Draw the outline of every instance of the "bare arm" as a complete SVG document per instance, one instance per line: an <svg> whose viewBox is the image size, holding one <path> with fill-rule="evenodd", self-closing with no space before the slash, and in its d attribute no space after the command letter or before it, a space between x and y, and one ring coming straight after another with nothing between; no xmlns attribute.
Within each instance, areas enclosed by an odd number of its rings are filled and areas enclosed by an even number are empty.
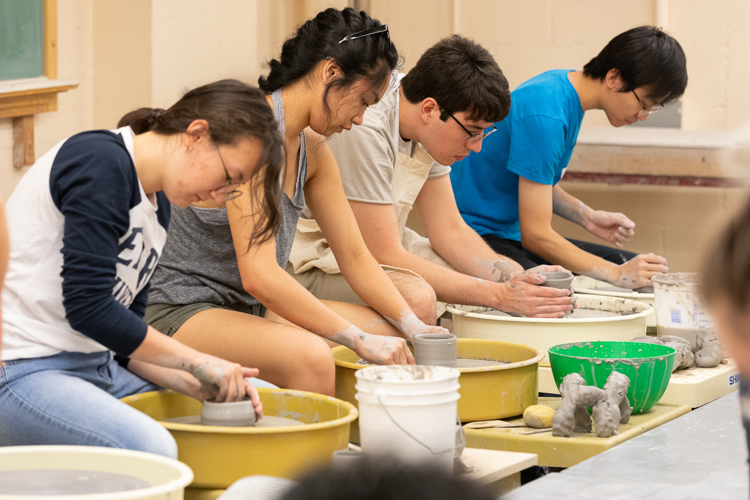
<svg viewBox="0 0 750 500"><path fill-rule="evenodd" d="M652 276L666 271L666 260L653 254L642 255L622 265L617 265L580 249L558 234L552 227L551 222L553 210L553 204L573 222L586 223L588 206L578 206L573 202L574 198L563 191L553 202L553 186L537 183L519 176L519 214L522 242L524 248L554 264L558 264L576 273L587 275L622 287L631 288L646 286Z"/></svg>
<svg viewBox="0 0 750 500"><path fill-rule="evenodd" d="M413 363L413 358L403 339L377 337L366 333L326 306L287 273L276 261L276 240L273 236L263 243L255 244L248 250L247 244L254 225L253 211L250 196L244 195L227 204L228 216L236 251L239 269L244 289L275 313L293 323L324 338L346 346L358 353L363 359L384 364L394 363L398 364ZM319 148L308 148L309 160L308 182L315 184L315 161L311 158ZM256 203L263 203L263 192L255 191ZM243 189L250 189L248 184Z"/></svg>
<svg viewBox="0 0 750 500"><path fill-rule="evenodd" d="M342 274L357 295L367 304L379 313L409 338L419 333L448 333L443 328L426 325L420 321L370 252L365 244L354 216L345 195L335 158L322 137L307 133L311 147L307 150L314 152L309 155L309 167L314 173L306 183L305 191L307 204L319 225L339 264Z"/></svg>
<svg viewBox="0 0 750 500"><path fill-rule="evenodd" d="M182 370L162 367L143 361L132 359L128 364L128 370L136 374L142 378L160 386L202 401L212 398L215 394L206 390L204 385L197 378ZM245 381L245 392L250 398L255 408L256 413L260 418L263 414L262 404L257 391L250 382ZM249 369L244 372L244 377L256 377L260 372L256 369Z"/></svg>
<svg viewBox="0 0 750 500"><path fill-rule="evenodd" d="M514 276L506 283L497 283L451 270L422 258L404 249L399 236L398 224L393 207L388 205L349 201L365 241L372 254L379 263L409 269L421 275L434 289L439 300L451 303L485 306L535 317L558 317L572 308L569 291L536 286L533 274L522 273Z"/></svg>
<svg viewBox="0 0 750 500"><path fill-rule="evenodd" d="M562 189L558 184L553 189L553 212L562 217L583 227L593 234L621 248L624 243L631 239L634 234L635 223L623 214L592 209L582 202Z"/></svg>
<svg viewBox="0 0 750 500"><path fill-rule="evenodd" d="M446 260L461 273L495 282L507 282L513 273L519 273L524 271L523 267L511 259L494 252L476 232L465 223L457 207L451 185L450 176L446 175L435 179L426 181L417 199L415 204L421 215L432 247Z"/></svg>
<svg viewBox="0 0 750 500"><path fill-rule="evenodd" d="M217 402L242 400L246 396L247 385L244 378L257 375L258 371L197 351L159 332L149 325L147 334L140 346L130 355L131 362L137 371L144 363L156 366L141 373L145 379L182 393L184 380L190 380L193 387L197 386L196 394L200 393L200 397L215 399ZM190 376L177 378L163 376L168 370L185 372ZM172 387L173 382L178 385Z"/></svg>

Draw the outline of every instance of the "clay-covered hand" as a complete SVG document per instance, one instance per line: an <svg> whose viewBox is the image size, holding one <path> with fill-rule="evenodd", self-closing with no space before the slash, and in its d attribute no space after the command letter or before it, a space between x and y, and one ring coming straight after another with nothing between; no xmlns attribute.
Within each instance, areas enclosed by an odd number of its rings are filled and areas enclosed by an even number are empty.
<svg viewBox="0 0 750 500"><path fill-rule="evenodd" d="M256 417L259 421L263 416L263 406L256 388L252 384L249 380L245 380L245 388L246 394L252 402L255 410ZM255 369L251 369L249 370L254 371L254 375L246 375L247 378L251 377L255 377L259 374L259 370Z"/></svg>
<svg viewBox="0 0 750 500"><path fill-rule="evenodd" d="M545 272L556 272L569 271L562 266L556 265L540 265L526 270L521 273L515 273L512 275L521 274L537 274ZM541 282L542 280L538 280Z"/></svg>
<svg viewBox="0 0 750 500"><path fill-rule="evenodd" d="M428 325L423 322L412 312L408 311L403 314L399 320L386 317L386 320L394 326L405 335L406 338L410 340L417 334L451 334L448 330L442 327Z"/></svg>
<svg viewBox="0 0 750 500"><path fill-rule="evenodd" d="M663 257L652 253L638 255L629 261L616 267L618 272L613 280L606 279L611 283L624 288L633 289L651 285L650 279L656 275L668 272L667 260Z"/></svg>
<svg viewBox="0 0 750 500"><path fill-rule="evenodd" d="M499 285L503 287L496 303L490 305L496 309L508 312L521 314L530 317L548 318L563 317L566 312L574 308L572 295L570 290L538 286L545 279L539 275L528 271L527 272L515 275L506 283ZM554 268L560 266L549 266Z"/></svg>
<svg viewBox="0 0 750 500"><path fill-rule="evenodd" d="M258 374L258 369L246 368L234 363L201 352L199 355L192 359L186 369L199 383L197 390L199 400L213 399L217 402L225 402L240 401L246 396L246 382L245 377L252 377Z"/></svg>
<svg viewBox="0 0 750 500"><path fill-rule="evenodd" d="M624 243L631 239L634 234L635 223L623 214L598 210L589 213L586 221L583 225L589 232L621 248Z"/></svg>
<svg viewBox="0 0 750 500"><path fill-rule="evenodd" d="M415 360L404 339L397 337L392 337L369 334L352 325L344 331L333 334L329 339L351 349L367 362L381 365L388 364L415 364Z"/></svg>

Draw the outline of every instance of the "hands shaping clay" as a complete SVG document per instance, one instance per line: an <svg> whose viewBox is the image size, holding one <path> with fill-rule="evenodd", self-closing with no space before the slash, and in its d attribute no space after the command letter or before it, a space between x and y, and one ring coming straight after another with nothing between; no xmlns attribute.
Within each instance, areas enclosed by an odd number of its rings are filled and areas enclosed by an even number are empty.
<svg viewBox="0 0 750 500"><path fill-rule="evenodd" d="M690 341L678 336L669 335L665 335L657 337L638 337L631 340L633 342L638 342L665 345L676 349L673 372L679 369L690 368L694 366L703 367L714 367L721 363L723 356L723 349L711 330L697 330L696 339L697 339L695 348L692 347Z"/></svg>
<svg viewBox="0 0 750 500"><path fill-rule="evenodd" d="M596 433L600 437L607 437L617 433L618 425L628 423L632 410L626 395L630 384L628 377L614 370L608 378L603 390L586 384L582 376L576 373L569 374L564 378L560 388L562 399L560 406L552 420L553 436L569 437L573 433L590 433L592 428L591 417L588 412L588 407L593 407L592 411Z"/></svg>

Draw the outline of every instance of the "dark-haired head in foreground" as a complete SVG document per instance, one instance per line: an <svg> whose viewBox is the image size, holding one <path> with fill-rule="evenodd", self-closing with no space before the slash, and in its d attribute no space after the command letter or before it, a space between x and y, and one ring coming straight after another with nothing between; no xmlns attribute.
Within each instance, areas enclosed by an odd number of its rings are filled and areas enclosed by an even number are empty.
<svg viewBox="0 0 750 500"><path fill-rule="evenodd" d="M344 469L330 469L311 473L300 480L298 485L291 489L282 498L282 500L458 500L491 500L496 497L475 483L430 468L395 464L386 466L374 464L368 460Z"/></svg>

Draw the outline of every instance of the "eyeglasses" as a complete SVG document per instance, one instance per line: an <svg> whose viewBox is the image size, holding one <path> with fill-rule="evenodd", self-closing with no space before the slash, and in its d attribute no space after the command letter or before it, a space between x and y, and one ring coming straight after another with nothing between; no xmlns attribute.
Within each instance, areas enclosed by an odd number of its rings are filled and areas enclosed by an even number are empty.
<svg viewBox="0 0 750 500"><path fill-rule="evenodd" d="M242 191L232 188L240 184L232 180L227 169L224 161L219 149L218 144L215 144L216 149L220 159L226 175L225 179L227 183L214 190L216 192L222 195L222 198L224 202L232 200L242 195Z"/></svg>
<svg viewBox="0 0 750 500"><path fill-rule="evenodd" d="M345 42L373 35L381 34L385 34L390 41L389 29L387 24L368 29L353 33L344 37L344 38L339 41L339 44L345 43Z"/></svg>
<svg viewBox="0 0 750 500"><path fill-rule="evenodd" d="M493 124L489 130L484 132L481 134L473 134L456 118L451 113L446 110L444 110L448 115L451 118L470 136L465 139L465 143L474 143L482 140L493 133L497 131L497 127Z"/></svg>
<svg viewBox="0 0 750 500"><path fill-rule="evenodd" d="M638 112L638 116L646 116L659 111L665 107L661 104L656 104L649 108L646 105L638 96L635 92L635 90L632 90L633 93L642 109L642 110Z"/></svg>

